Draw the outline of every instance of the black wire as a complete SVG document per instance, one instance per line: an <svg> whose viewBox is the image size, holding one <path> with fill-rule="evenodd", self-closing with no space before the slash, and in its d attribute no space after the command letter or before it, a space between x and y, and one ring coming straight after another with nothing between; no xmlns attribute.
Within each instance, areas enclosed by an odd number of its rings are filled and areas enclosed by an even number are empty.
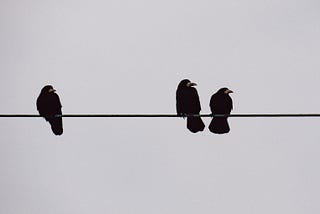
<svg viewBox="0 0 320 214"><path fill-rule="evenodd" d="M86 117L97 118L101 117L118 118L151 118L180 117L182 117L176 114L64 114L62 115L55 115L55 117ZM263 117L320 117L320 114L303 114L299 113L295 114L270 113L255 114L246 113L248 114L232 114L228 115L218 114L213 115L211 114L189 115L185 115L185 117L227 117L225 116L232 117L256 117L254 118ZM40 115L36 114L0 114L0 117L5 118L5 117L10 118L15 117L19 118L20 117L41 117Z"/></svg>

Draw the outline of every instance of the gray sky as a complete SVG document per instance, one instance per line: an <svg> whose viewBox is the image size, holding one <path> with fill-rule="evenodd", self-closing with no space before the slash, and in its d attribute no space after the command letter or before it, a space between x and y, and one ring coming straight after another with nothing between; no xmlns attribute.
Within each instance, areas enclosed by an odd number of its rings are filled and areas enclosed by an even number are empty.
<svg viewBox="0 0 320 214"><path fill-rule="evenodd" d="M233 90L234 113L320 113L320 103L318 97L320 74L320 27L319 2L314 0L275 0L267 1L257 0L193 1L187 0L137 1L63 0L0 0L0 69L2 73L0 84L1 113L36 113L35 101L42 87L49 83L56 88L62 102L64 113L175 113L175 89L180 80L186 77L196 82L202 105L202 113L209 113L209 102L211 95L221 87L226 86ZM0 123L1 128L0 145L0 213L52 214L87 213L139 214L216 213L222 214L319 213L320 174L318 170L320 143L319 118L230 118L231 133L226 135L213 135L206 128L203 133L193 134L188 131L184 120L177 118L64 118L64 133L60 138L53 135L48 124L41 118L1 118ZM204 118L206 125L210 123L210 118Z"/></svg>

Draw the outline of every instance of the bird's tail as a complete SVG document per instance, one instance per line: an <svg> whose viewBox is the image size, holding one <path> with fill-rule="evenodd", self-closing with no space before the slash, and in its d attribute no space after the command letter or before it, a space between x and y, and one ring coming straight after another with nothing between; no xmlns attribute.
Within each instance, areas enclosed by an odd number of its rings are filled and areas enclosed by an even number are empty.
<svg viewBox="0 0 320 214"><path fill-rule="evenodd" d="M221 134L228 133L230 130L229 123L228 125L227 117L214 117L211 122L209 126L209 130L214 133L217 134Z"/></svg>
<svg viewBox="0 0 320 214"><path fill-rule="evenodd" d="M49 121L52 130L55 135L62 135L63 131L62 118L60 117L58 118L51 118Z"/></svg>
<svg viewBox="0 0 320 214"><path fill-rule="evenodd" d="M205 127L205 125L202 120L201 117L188 117L187 120L187 127L191 132L195 133L201 131L203 131Z"/></svg>

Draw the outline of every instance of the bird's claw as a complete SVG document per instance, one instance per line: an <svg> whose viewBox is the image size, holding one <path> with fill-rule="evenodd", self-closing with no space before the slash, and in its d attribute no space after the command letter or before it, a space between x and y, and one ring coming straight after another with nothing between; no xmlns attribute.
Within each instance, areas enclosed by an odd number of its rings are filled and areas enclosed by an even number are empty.
<svg viewBox="0 0 320 214"><path fill-rule="evenodd" d="M187 114L183 113L179 113L178 116L184 118L184 120L187 116Z"/></svg>

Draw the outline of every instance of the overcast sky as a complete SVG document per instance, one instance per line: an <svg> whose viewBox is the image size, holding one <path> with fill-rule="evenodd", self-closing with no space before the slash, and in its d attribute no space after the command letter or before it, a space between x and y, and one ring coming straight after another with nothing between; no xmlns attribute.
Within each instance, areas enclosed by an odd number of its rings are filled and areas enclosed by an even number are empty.
<svg viewBox="0 0 320 214"><path fill-rule="evenodd" d="M209 102L211 95L224 85L233 90L234 113L320 113L320 102L318 94L320 90L320 2L315 0L193 0L164 0L160 1L144 0L23 0L0 0L0 96L1 102L0 113L18 113L37 114L35 102L43 85L52 84L59 94L65 113L175 113L175 90L181 79L188 78L196 83L202 106L202 113L210 113ZM0 213L31 214L85 214L89 213L102 214L196 214L235 214L267 214L300 213L316 214L320 212L319 196L320 122L318 118L229 118L231 133L224 135L214 135L206 128L204 132L193 134L186 129L186 120L176 118L64 118L64 134L59 137L53 135L47 122L41 118L0 118ZM211 118L204 118L207 128Z"/></svg>

